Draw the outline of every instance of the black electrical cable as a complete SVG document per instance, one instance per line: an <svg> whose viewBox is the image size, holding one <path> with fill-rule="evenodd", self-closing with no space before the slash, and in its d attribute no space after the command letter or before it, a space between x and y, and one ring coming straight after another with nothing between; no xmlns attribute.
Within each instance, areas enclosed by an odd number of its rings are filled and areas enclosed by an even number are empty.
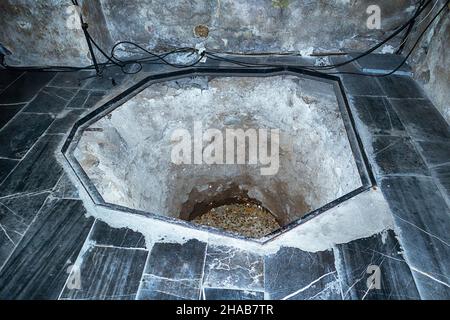
<svg viewBox="0 0 450 320"><path fill-rule="evenodd" d="M411 24L415 21L415 20L432 2L432 0L428 0L423 6L419 8L415 14L406 23L399 27L387 38L373 47L361 54L353 58L340 63L330 65L322 66L314 66L302 65L296 67L300 68L304 68L310 70L327 70L332 69L346 65L358 60L370 54L392 39L399 34ZM216 59L220 59L237 65L250 67L252 66L256 66L273 67L273 65L253 63L246 63L217 56L208 51L208 55Z"/></svg>
<svg viewBox="0 0 450 320"><path fill-rule="evenodd" d="M165 59L165 57L172 53L163 55L159 55L150 51L139 45L133 42L129 41L122 41L114 45L111 51L111 55L114 59L118 60L115 55L115 51L116 51L118 46L124 44L131 45L148 54L154 58L155 60L152 61L159 60L163 62L163 63L175 68L183 68L192 67L200 63L203 58L205 54L201 53L199 58L197 60L190 64L182 64L184 65L176 64L172 63ZM193 54L195 51L195 49L189 48L183 48L185 49L189 49ZM173 53L178 52L179 49L175 49L177 50L172 51ZM140 60L127 60L136 62Z"/></svg>
<svg viewBox="0 0 450 320"><path fill-rule="evenodd" d="M392 39L399 34L411 24L414 23L415 20L425 9L427 7L432 3L432 0L428 0L413 16L410 20L403 25L394 32L387 38L378 44L372 47L372 48L357 56L344 62L328 66L321 67L322 71L323 70L331 69L343 66L358 60L374 52L378 49L383 45L388 42Z"/></svg>
<svg viewBox="0 0 450 320"><path fill-rule="evenodd" d="M345 74L365 76L376 77L384 77L389 76L393 74L399 70L407 61L415 49L426 32L431 26L436 19L440 16L450 2L450 0L447 1L433 18L424 29L419 36L416 41L407 55L398 66L391 71L385 74L374 74L351 72L346 72L342 71L338 72L320 72L327 74ZM229 62L246 67L250 67L251 64L249 64L231 59L229 59L212 55L211 59L216 60ZM315 67L306 66L299 66L298 69L305 69L311 71L318 71L313 69ZM258 64L259 66L274 67L274 65L270 65ZM345 65L346 64L336 64L336 66Z"/></svg>
<svg viewBox="0 0 450 320"><path fill-rule="evenodd" d="M120 64L113 60L115 58L114 51L120 44L130 44L170 66L177 68L185 68L197 65L202 60L203 55L195 62L189 65L181 65L173 64L166 60L165 60L163 56L153 53L139 45L130 41L122 41L115 45L112 50L111 56L107 55L94 40L90 34L86 32L89 39L108 61L114 65L121 67L124 73L124 64ZM325 66L297 66L301 68L316 69L326 70L345 65L361 58L369 54L377 49L394 37L407 27L411 23L412 23L417 16L432 2L430 0L421 7L412 18L389 37L374 47L355 58L338 64ZM81 68L73 67L61 67L63 66L42 68L38 67L33 67L32 70L37 71L41 70L44 71L76 71L95 68L96 64L90 66ZM220 59L246 67L257 66L272 66L267 64L249 63L238 62L234 60L216 56L211 53L206 53L211 57L216 60ZM127 64L136 63L141 63L137 60L126 61ZM74 5L78 6L77 0L71 0ZM101 66L106 67L110 64L106 63ZM11 69L11 67L7 67L4 63L4 67ZM139 70L143 68L141 64ZM146 59L139 59L142 61ZM28 69L21 69L23 70L29 70Z"/></svg>
<svg viewBox="0 0 450 320"><path fill-rule="evenodd" d="M375 77L384 77L389 76L393 74L399 70L407 61L408 59L412 54L420 42L420 41L427 31L438 17L446 10L448 5L450 4L450 0L447 0L446 2L431 20L420 34L414 44L411 48L409 52L398 66L388 73L384 74L372 74L362 73L350 72L346 72L326 73L329 74L344 74L357 75Z"/></svg>
<svg viewBox="0 0 450 320"><path fill-rule="evenodd" d="M322 66L298 65L297 68L303 68L309 70L327 70L332 69L346 65L362 58L363 57L368 55L373 52L402 32L406 28L411 24L414 23L415 19L424 11L426 7L432 3L432 0L428 0L427 2L420 6L412 18L400 27L393 33L387 38L370 49L354 58L348 60L344 62L339 63L330 65ZM274 67L277 65L273 65L258 63L248 63L228 58L220 57L211 52L207 51L207 56L213 60L220 60L226 62L232 63L244 67Z"/></svg>
<svg viewBox="0 0 450 320"><path fill-rule="evenodd" d="M197 52L192 48L180 48L159 55L150 51L135 43L130 41L122 41L114 45L109 56L101 48L86 30L87 36L92 43L107 60L108 62L99 64L103 69L114 65L120 67L123 73L136 73L142 70L142 63L155 64L165 64L177 68L188 68L198 65L205 56L213 60L229 62L244 67L277 67L280 65L275 65L260 63L248 63L228 58L217 56L214 52L205 51L201 53L199 58L191 64L183 65L171 63L165 58L172 54L182 52ZM407 28L414 24L415 20L433 0L424 0L419 7L411 19L401 26L387 38L370 49L354 58L341 63L323 66L300 65L296 67L311 71L328 70L349 64L373 52ZM28 71L71 72L83 70L92 70L97 66L94 64L89 66L83 67L51 66L43 67L14 67L8 66L4 62L3 67L10 69ZM115 52L119 45L131 45L151 56L137 59L126 60L122 60L116 57ZM139 67L137 71L131 72L126 72L125 67L136 63ZM379 75L345 72L336 72L335 74L353 74L373 76L381 76ZM399 69L405 63L407 58L399 67L395 69L393 73ZM443 10L441 9L432 21L434 21ZM78 6L77 0L72 0L73 4ZM427 26L421 36L425 33L429 26ZM412 50L407 56L411 56Z"/></svg>

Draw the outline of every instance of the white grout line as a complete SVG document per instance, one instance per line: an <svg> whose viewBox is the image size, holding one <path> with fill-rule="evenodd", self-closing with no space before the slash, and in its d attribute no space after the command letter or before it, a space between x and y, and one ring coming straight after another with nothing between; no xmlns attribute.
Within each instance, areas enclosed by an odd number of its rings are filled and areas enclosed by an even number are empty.
<svg viewBox="0 0 450 320"><path fill-rule="evenodd" d="M0 273L11 257L15 251L17 247L18 247L29 230L39 215L40 215L43 208L47 202L47 201L51 195L50 193L44 200L42 205L40 206L31 222L30 222L23 235L12 251L10 253L4 262L0 267Z"/></svg>
<svg viewBox="0 0 450 320"><path fill-rule="evenodd" d="M200 278L199 289L200 289L199 300L207 300L204 294L204 285L203 287L205 273L206 261L208 252L209 244L209 239L206 243L205 250L204 258L203 261L202 274ZM203 295L203 299L202 298Z"/></svg>
<svg viewBox="0 0 450 320"><path fill-rule="evenodd" d="M0 90L0 94L4 92L16 82L25 75L26 72L22 72L17 78L8 85L1 91Z"/></svg>
<svg viewBox="0 0 450 320"><path fill-rule="evenodd" d="M143 280L146 273L145 272L146 269L149 261L152 248L154 244L154 242L151 244L147 244L146 242L147 255L146 259L141 276L139 281L139 285L134 300L137 300L141 291ZM150 247L151 245L151 249Z"/></svg>

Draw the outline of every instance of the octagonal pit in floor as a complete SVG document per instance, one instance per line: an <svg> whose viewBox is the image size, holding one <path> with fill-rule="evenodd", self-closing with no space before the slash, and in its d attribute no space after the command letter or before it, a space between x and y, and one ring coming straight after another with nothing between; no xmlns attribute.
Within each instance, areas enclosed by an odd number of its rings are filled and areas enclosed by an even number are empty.
<svg viewBox="0 0 450 320"><path fill-rule="evenodd" d="M362 182L347 133L334 85L330 82L290 75L277 75L265 77L205 76L189 77L152 84L84 129L74 152L74 156L105 202L158 215L191 221L193 226L201 224L255 238L266 235L324 206L362 186ZM244 163L236 164L238 158L227 155L238 150L227 134L227 129L255 130L257 136L255 141L248 137L238 144L245 152ZM257 157L256 164L250 161L250 152ZM279 166L276 165L276 150L279 151ZM220 141L224 156L220 158ZM265 140L268 150L263 154ZM258 149L252 149L257 140ZM207 129L217 129L209 134ZM266 128L267 142L263 133Z"/></svg>

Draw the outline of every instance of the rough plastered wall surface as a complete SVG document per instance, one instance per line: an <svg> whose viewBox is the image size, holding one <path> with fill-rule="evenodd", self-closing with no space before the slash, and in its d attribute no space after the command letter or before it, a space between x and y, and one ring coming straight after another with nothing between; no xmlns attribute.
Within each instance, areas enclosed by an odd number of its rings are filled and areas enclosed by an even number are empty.
<svg viewBox="0 0 450 320"><path fill-rule="evenodd" d="M443 16L435 23L435 27L421 43L419 50L416 53L410 63L414 68L415 76L423 85L429 97L440 111L446 120L450 123L450 44L450 17L448 14Z"/></svg>
<svg viewBox="0 0 450 320"><path fill-rule="evenodd" d="M414 8L414 0L305 0L301 1L285 0L248 0L244 1L224 0L134 0L130 1L114 0L80 1L85 18L95 39L108 51L115 42L122 40L131 40L154 50L185 46L194 46L202 42L209 49L238 52L256 52L307 51L311 48L321 48L327 50L349 49L362 50L384 38L386 34L409 17ZM90 64L87 46L80 28L68 28L66 24L75 18L70 0L49 0L45 1L25 0L1 0L0 41L15 54L7 60L12 64L62 64L79 66ZM369 30L366 25L367 17L366 8L372 4L380 5L382 12L382 30ZM206 25L209 29L208 37L199 37L194 34L194 28L199 25Z"/></svg>
<svg viewBox="0 0 450 320"><path fill-rule="evenodd" d="M72 29L67 27L70 12L68 10L70 1L66 0L48 0L44 1L26 0L2 0L0 3L0 42L12 51L13 55L8 58L7 62L13 65L17 64L28 65L57 65L61 64L66 65L80 66L90 64L87 45L81 28L76 28Z"/></svg>
<svg viewBox="0 0 450 320"><path fill-rule="evenodd" d="M155 48L165 48L175 46L192 46L203 41L207 48L233 52L304 51L312 47L333 50L344 48L348 49L361 50L383 38L386 33L405 21L413 9L414 1L408 0L377 0L306 0L302 1L282 0L249 0L245 1L225 0L178 0L174 1L156 0L138 0L125 2L118 0L100 0L113 41L123 40L125 36L134 41ZM378 4L382 11L382 30L368 30L366 23L368 17L366 10L371 4ZM207 38L196 37L193 30L197 25L205 25L210 29Z"/></svg>

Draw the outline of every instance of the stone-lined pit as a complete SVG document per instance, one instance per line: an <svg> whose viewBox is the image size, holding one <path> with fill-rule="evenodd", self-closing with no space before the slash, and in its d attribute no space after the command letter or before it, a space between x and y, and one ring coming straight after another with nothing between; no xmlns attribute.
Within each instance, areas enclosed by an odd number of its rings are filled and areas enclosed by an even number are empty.
<svg viewBox="0 0 450 320"><path fill-rule="evenodd" d="M219 207L243 205L262 209L256 215L268 220L274 219L279 226L283 226L360 187L361 181L353 156L332 83L292 76L273 76L269 77L200 77L180 79L151 85L123 104L85 129L74 152L75 157L106 202L160 215L178 218L212 226L217 218L206 221L202 214L220 211ZM229 164L176 164L171 161L171 153L175 142L172 135L176 129L186 129L193 133L194 121L201 122L204 130L211 128L220 130L225 135L226 128L241 129L280 129L279 170L275 175L261 175L261 169L267 165ZM259 237L277 227L270 223L253 232L250 227L235 228L233 214L224 214L234 225L228 230L248 236ZM224 228L225 222L221 221L216 227ZM203 151L209 144L203 143Z"/></svg>

